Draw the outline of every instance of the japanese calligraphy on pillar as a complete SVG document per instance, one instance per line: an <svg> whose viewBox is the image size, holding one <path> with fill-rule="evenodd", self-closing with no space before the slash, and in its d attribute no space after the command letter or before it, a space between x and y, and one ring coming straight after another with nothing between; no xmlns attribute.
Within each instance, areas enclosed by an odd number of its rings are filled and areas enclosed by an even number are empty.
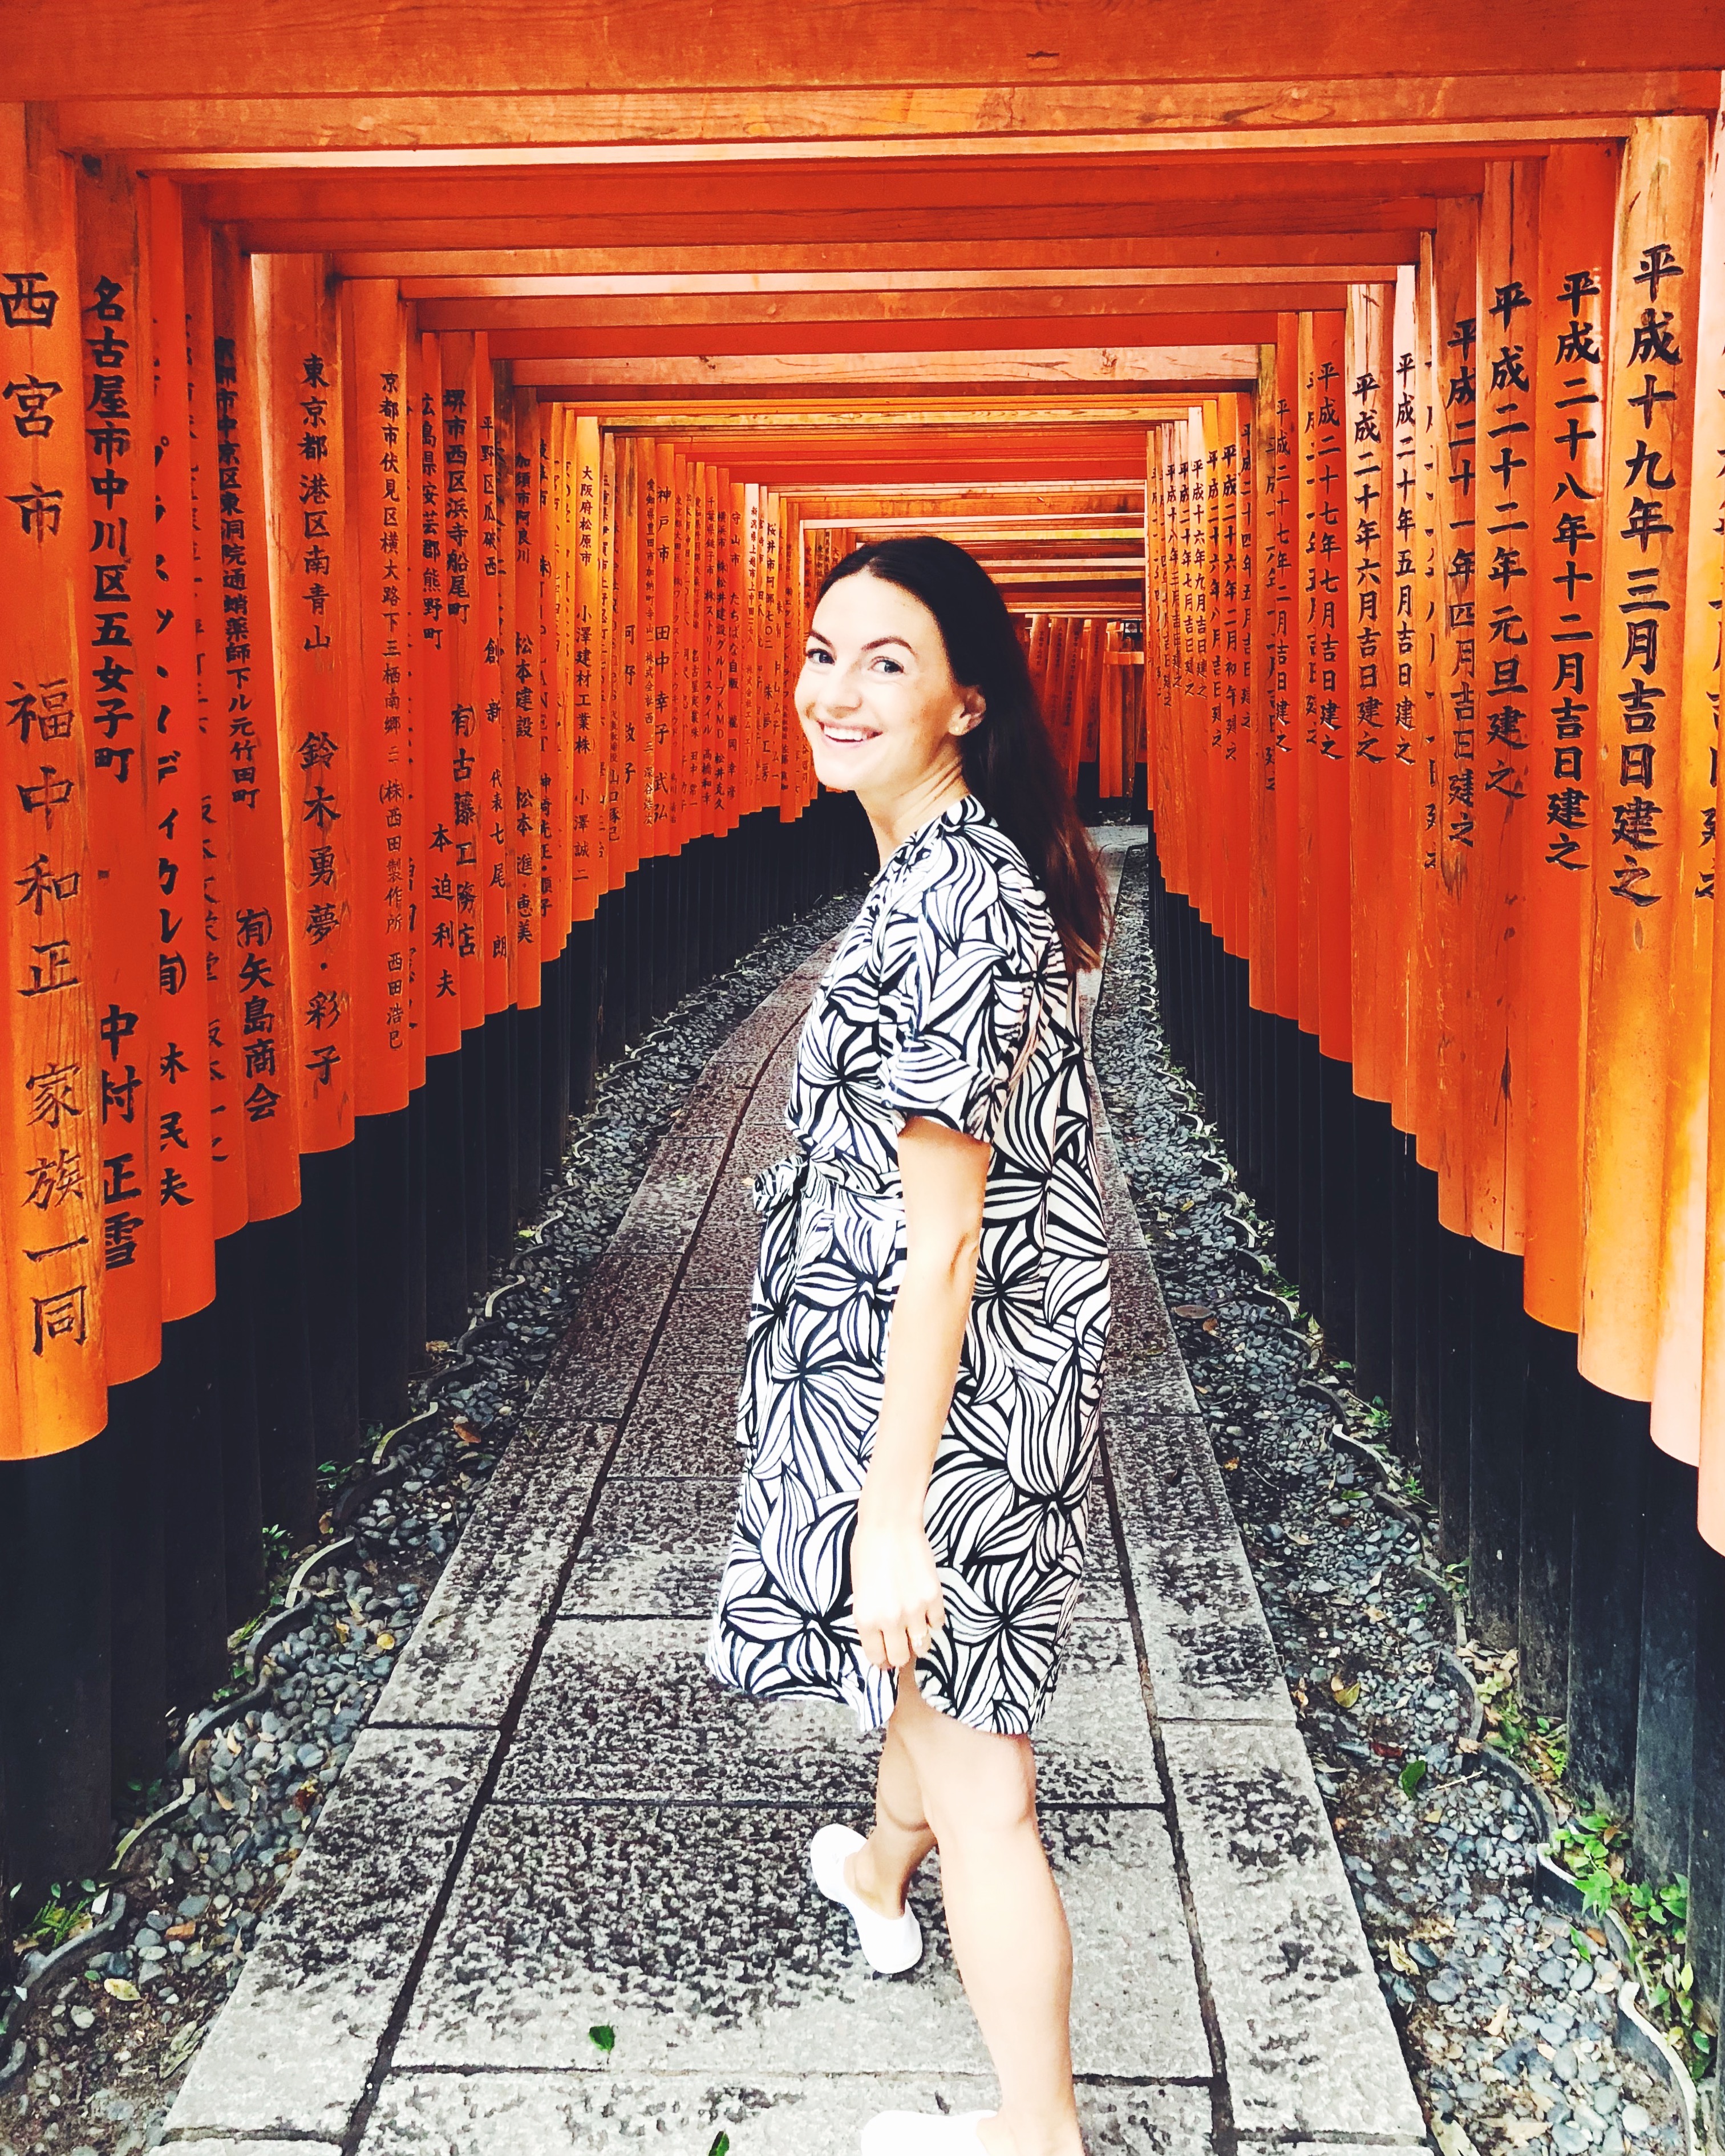
<svg viewBox="0 0 1725 2156"><path fill-rule="evenodd" d="M1434 254L1434 369L1438 395L1439 688L1436 825L1437 1143L1440 1219L1454 1232L1467 1231L1466 1159L1469 1132L1465 1059L1470 1038L1470 865L1476 831L1477 793L1476 624L1476 620L1478 208L1475 203L1451 200L1440 205Z"/></svg>
<svg viewBox="0 0 1725 2156"><path fill-rule="evenodd" d="M425 977L424 998L427 1054L443 1055L459 1049L462 1023L457 879L454 756L450 716L454 699L450 672L444 516L446 489L444 455L444 388L441 343L434 333L421 333L418 421L415 439L418 637L414 672L416 702L415 770L423 805Z"/></svg>
<svg viewBox="0 0 1725 2156"><path fill-rule="evenodd" d="M83 160L77 177L85 450L84 557L79 617L84 689L91 729L91 840L97 879L94 905L100 1071L101 1195L108 1383L122 1383L154 1368L159 1357L160 1253L155 1095L182 1072L159 1070L157 1030L161 946L151 740L156 701L153 567L154 511L148 302L137 184L117 161ZM61 784L44 776L33 797L49 810Z"/></svg>
<svg viewBox="0 0 1725 2156"><path fill-rule="evenodd" d="M1594 927L1588 1017L1587 1113L1580 1363L1584 1377L1629 1397L1651 1397L1656 1347L1661 1210L1649 1196L1663 1187L1670 1051L1669 1003L1679 866L1683 642L1694 434L1706 121L1697 117L1636 121L1625 146L1611 282L1602 546Z"/></svg>
<svg viewBox="0 0 1725 2156"><path fill-rule="evenodd" d="M1392 290L1378 285L1349 287L1344 360L1348 677L1352 704L1352 753L1349 762L1349 820L1352 1032L1355 1090L1364 1098L1388 1100L1394 1062L1394 983L1404 965L1394 883L1391 778L1394 767L1394 666L1386 567L1393 502Z"/></svg>
<svg viewBox="0 0 1725 2156"><path fill-rule="evenodd" d="M602 818L599 759L603 715L599 696L600 563L598 532L601 449L598 419L583 417L576 421L573 459L576 492L573 619L568 660L573 682L571 864L572 919L579 923L590 920L605 889L606 834Z"/></svg>
<svg viewBox="0 0 1725 2156"><path fill-rule="evenodd" d="M216 398L213 270L209 234L194 223L184 231L185 336L193 585L203 937L202 964L206 999L204 1067L208 1091L213 1235L218 1240L236 1231L248 1219L247 1158L238 1067L228 1045L239 1038L238 958L232 937L237 901L223 705L221 519Z"/></svg>
<svg viewBox="0 0 1725 2156"><path fill-rule="evenodd" d="M393 281L362 279L342 285L345 485L352 531L352 628L357 690L346 814L354 916L351 1037L357 1061L352 1084L357 1113L382 1115L405 1106L408 1085L409 818L413 782L408 658L410 626L424 594L411 575L408 466L413 429L408 409L406 326ZM322 1045L321 981L299 1015L308 1035Z"/></svg>
<svg viewBox="0 0 1725 2156"><path fill-rule="evenodd" d="M354 680L345 552L348 508L338 310L321 257L282 256L254 258L265 373L271 482L271 570L286 814L292 1036L253 1042L259 1075L293 1084L300 1103L301 1150L326 1151L352 1139L355 1096L355 824L357 816L352 699ZM289 956L279 947L258 954L257 972L275 980Z"/></svg>
<svg viewBox="0 0 1725 2156"><path fill-rule="evenodd" d="M1575 1331L1579 1322L1583 964L1597 825L1596 779L1607 346L1617 152L1611 146L1553 145L1541 196L1539 268L1532 317L1534 421L1527 735L1531 815L1523 839L1527 1029L1523 1093L1526 1111L1524 1291L1529 1313L1551 1327Z"/></svg>
<svg viewBox="0 0 1725 2156"><path fill-rule="evenodd" d="M480 814L484 1007L486 1015L507 1007L512 994L512 952L508 826L513 793L513 741L504 722L506 593L513 550L505 550L495 380L487 338L475 335L472 399L473 483L476 488L478 580L475 588L472 644L475 670L474 702L477 721L476 772Z"/></svg>
<svg viewBox="0 0 1725 2156"><path fill-rule="evenodd" d="M452 773L452 849L444 857L451 871L454 897L456 972L464 1030L481 1024L486 1012L484 931L483 788L481 725L484 578L480 562L479 441L475 424L476 363L472 335L454 331L441 338L444 572L444 636L449 680L449 752ZM428 756L435 755L435 716L428 713Z"/></svg>
<svg viewBox="0 0 1725 2156"><path fill-rule="evenodd" d="M163 1317L174 1319L207 1306L215 1292L209 1060L206 1054L209 1008L204 942L203 741L198 704L198 660L193 522L190 380L187 350L184 246L179 192L171 181L157 177L147 183L150 241L155 500L152 597L157 631L153 725L146 751L152 762L151 815L156 836L157 1094L151 1110L156 1144L155 1194L160 1211Z"/></svg>
<svg viewBox="0 0 1725 2156"><path fill-rule="evenodd" d="M1478 362L1476 382L1476 685L1481 729L1476 745L1476 840L1470 867L1471 1034L1466 1056L1468 1123L1467 1213L1471 1234L1496 1248L1519 1250L1523 1229L1522 1140L1525 1125L1519 1076L1525 1065L1525 1004L1521 993L1525 803L1529 792L1530 591L1534 522L1534 346L1539 167L1494 162L1487 167L1481 214L1477 295Z"/></svg>
<svg viewBox="0 0 1725 2156"><path fill-rule="evenodd" d="M0 601L6 631L0 672L0 839L5 848L5 1021L0 1024L0 1075L7 1109L0 1122L0 1281L6 1296L4 1352L0 1356L0 1458L15 1459L71 1447L95 1435L105 1424L100 1098L102 1050L97 1036L89 789L85 660L61 595L84 574L85 469L81 420L81 330L70 168L33 107L11 105L0 115Z"/></svg>
<svg viewBox="0 0 1725 2156"><path fill-rule="evenodd" d="M235 911L228 934L238 992L238 1033L224 1035L211 1014L212 1086L230 1079L239 1090L246 1152L249 1212L253 1219L275 1218L299 1204L300 1106L291 1074L294 1036L287 877L278 748L273 619L264 472L264 400L254 341L253 296L249 276L229 237L212 234L213 364L220 577L219 686L213 699L212 782L225 778L233 845Z"/></svg>

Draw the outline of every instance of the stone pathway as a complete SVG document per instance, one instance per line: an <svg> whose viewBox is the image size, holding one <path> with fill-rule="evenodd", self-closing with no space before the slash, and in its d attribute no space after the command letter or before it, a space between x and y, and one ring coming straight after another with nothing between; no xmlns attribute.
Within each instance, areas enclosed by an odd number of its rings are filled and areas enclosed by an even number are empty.
<svg viewBox="0 0 1725 2156"><path fill-rule="evenodd" d="M914 1892L929 1949L909 1978L875 1979L855 1955L849 1919L817 1895L805 1872L808 1835L826 1817L866 1823L874 1750L841 1711L812 1703L760 1707L716 1690L699 1652L728 1532L736 1471L732 1424L754 1238L748 1180L783 1152L787 1069L823 953L770 994L713 1058L634 1198L523 1429L499 1467L169 2118L165 2139L185 2149L498 2156L644 2149L696 2156L845 2156L866 2118L885 2107L988 2107L993 2085L951 1961L932 1866ZM1090 2151L1230 2156L1242 2140L1307 2149L1419 2143L1425 2133L1233 1521L1106 1132L1102 1138L1117 1296L1106 1408L1106 1476L1081 1623L1040 1749L1044 1825L1076 1938L1075 2049ZM1102 832L1114 871L1133 832Z"/></svg>

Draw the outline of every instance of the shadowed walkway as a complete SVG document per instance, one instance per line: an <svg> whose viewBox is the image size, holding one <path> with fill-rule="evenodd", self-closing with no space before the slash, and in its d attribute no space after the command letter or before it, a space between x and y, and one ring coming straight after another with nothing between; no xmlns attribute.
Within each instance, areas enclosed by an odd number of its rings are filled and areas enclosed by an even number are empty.
<svg viewBox="0 0 1725 2156"><path fill-rule="evenodd" d="M730 1525L736 1469L732 1422L755 1240L748 1180L783 1152L787 1069L824 952L783 982L715 1055L590 1281L570 1337L459 1547L229 2004L213 2026L171 2116L167 2138L182 2147L448 2152L653 2151L706 2156L722 2131L735 2156L849 2152L869 2115L887 2106L987 2107L993 2087L951 1961L932 1866L914 1892L929 1949L908 1979L874 1979L855 1955L849 1918L818 1897L805 1871L808 1835L826 1817L866 1820L875 1749L840 1710L811 1702L762 1707L716 1691L699 1656ZM1105 1404L1106 1466L1082 1616L1040 1752L1045 1831L1073 1922L1075 2055L1091 2153L1420 2143L1425 2133L1161 1294L1103 1130L1117 1306ZM1137 833L1104 831L1112 870Z"/></svg>

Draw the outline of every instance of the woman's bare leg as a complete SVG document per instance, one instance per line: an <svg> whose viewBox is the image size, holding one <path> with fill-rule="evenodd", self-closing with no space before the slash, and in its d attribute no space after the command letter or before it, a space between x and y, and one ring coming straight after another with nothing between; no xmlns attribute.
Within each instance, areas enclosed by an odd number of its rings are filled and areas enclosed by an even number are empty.
<svg viewBox="0 0 1725 2156"><path fill-rule="evenodd" d="M981 1732L942 1714L923 1700L906 1672L891 1722L915 1780L927 1829L940 1849L943 1897L956 1960L1000 2083L1001 2109L979 2129L991 2156L1083 2156L1072 2083L1070 2043L1071 1947L1065 1912L1043 1849L1036 1818L1034 1760L1029 1739ZM897 1863L914 1844L907 1840L884 1845L880 1861ZM891 1794L899 1802L896 1763Z"/></svg>
<svg viewBox="0 0 1725 2156"><path fill-rule="evenodd" d="M935 1837L927 1820L915 1768L895 1714L887 1725L877 1773L875 1826L865 1845L846 1861L845 1876L850 1887L870 1907L884 1917L895 1917L902 1912L908 1881L935 1846Z"/></svg>

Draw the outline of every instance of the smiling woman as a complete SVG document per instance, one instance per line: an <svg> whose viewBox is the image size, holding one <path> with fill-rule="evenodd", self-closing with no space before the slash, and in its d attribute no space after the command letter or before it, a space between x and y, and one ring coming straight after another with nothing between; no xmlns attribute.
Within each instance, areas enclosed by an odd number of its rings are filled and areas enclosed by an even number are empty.
<svg viewBox="0 0 1725 2156"><path fill-rule="evenodd" d="M988 2118L884 2115L864 2135L865 2156L984 2149L992 2156L1072 2156L1080 2148L1070 2059L1070 1938L1037 1829L1032 1734L1050 1703L1082 1582L1110 1284L1073 972L1100 940L1103 907L1095 863L1046 740L1019 645L999 593L972 558L945 541L922 537L858 551L829 575L814 614L795 704L823 783L856 793L874 828L884 865L816 996L798 1049L788 1115L799 1151L757 1183L763 1225L738 1421L746 1459L737 1523L707 1652L712 1674L755 1697L825 1697L885 1732L872 1835L824 1826L809 1852L815 1883L853 1914L865 1958L886 1974L912 1967L922 1948L906 1887L937 1846L954 1953L1000 2076L1002 2109Z"/></svg>

